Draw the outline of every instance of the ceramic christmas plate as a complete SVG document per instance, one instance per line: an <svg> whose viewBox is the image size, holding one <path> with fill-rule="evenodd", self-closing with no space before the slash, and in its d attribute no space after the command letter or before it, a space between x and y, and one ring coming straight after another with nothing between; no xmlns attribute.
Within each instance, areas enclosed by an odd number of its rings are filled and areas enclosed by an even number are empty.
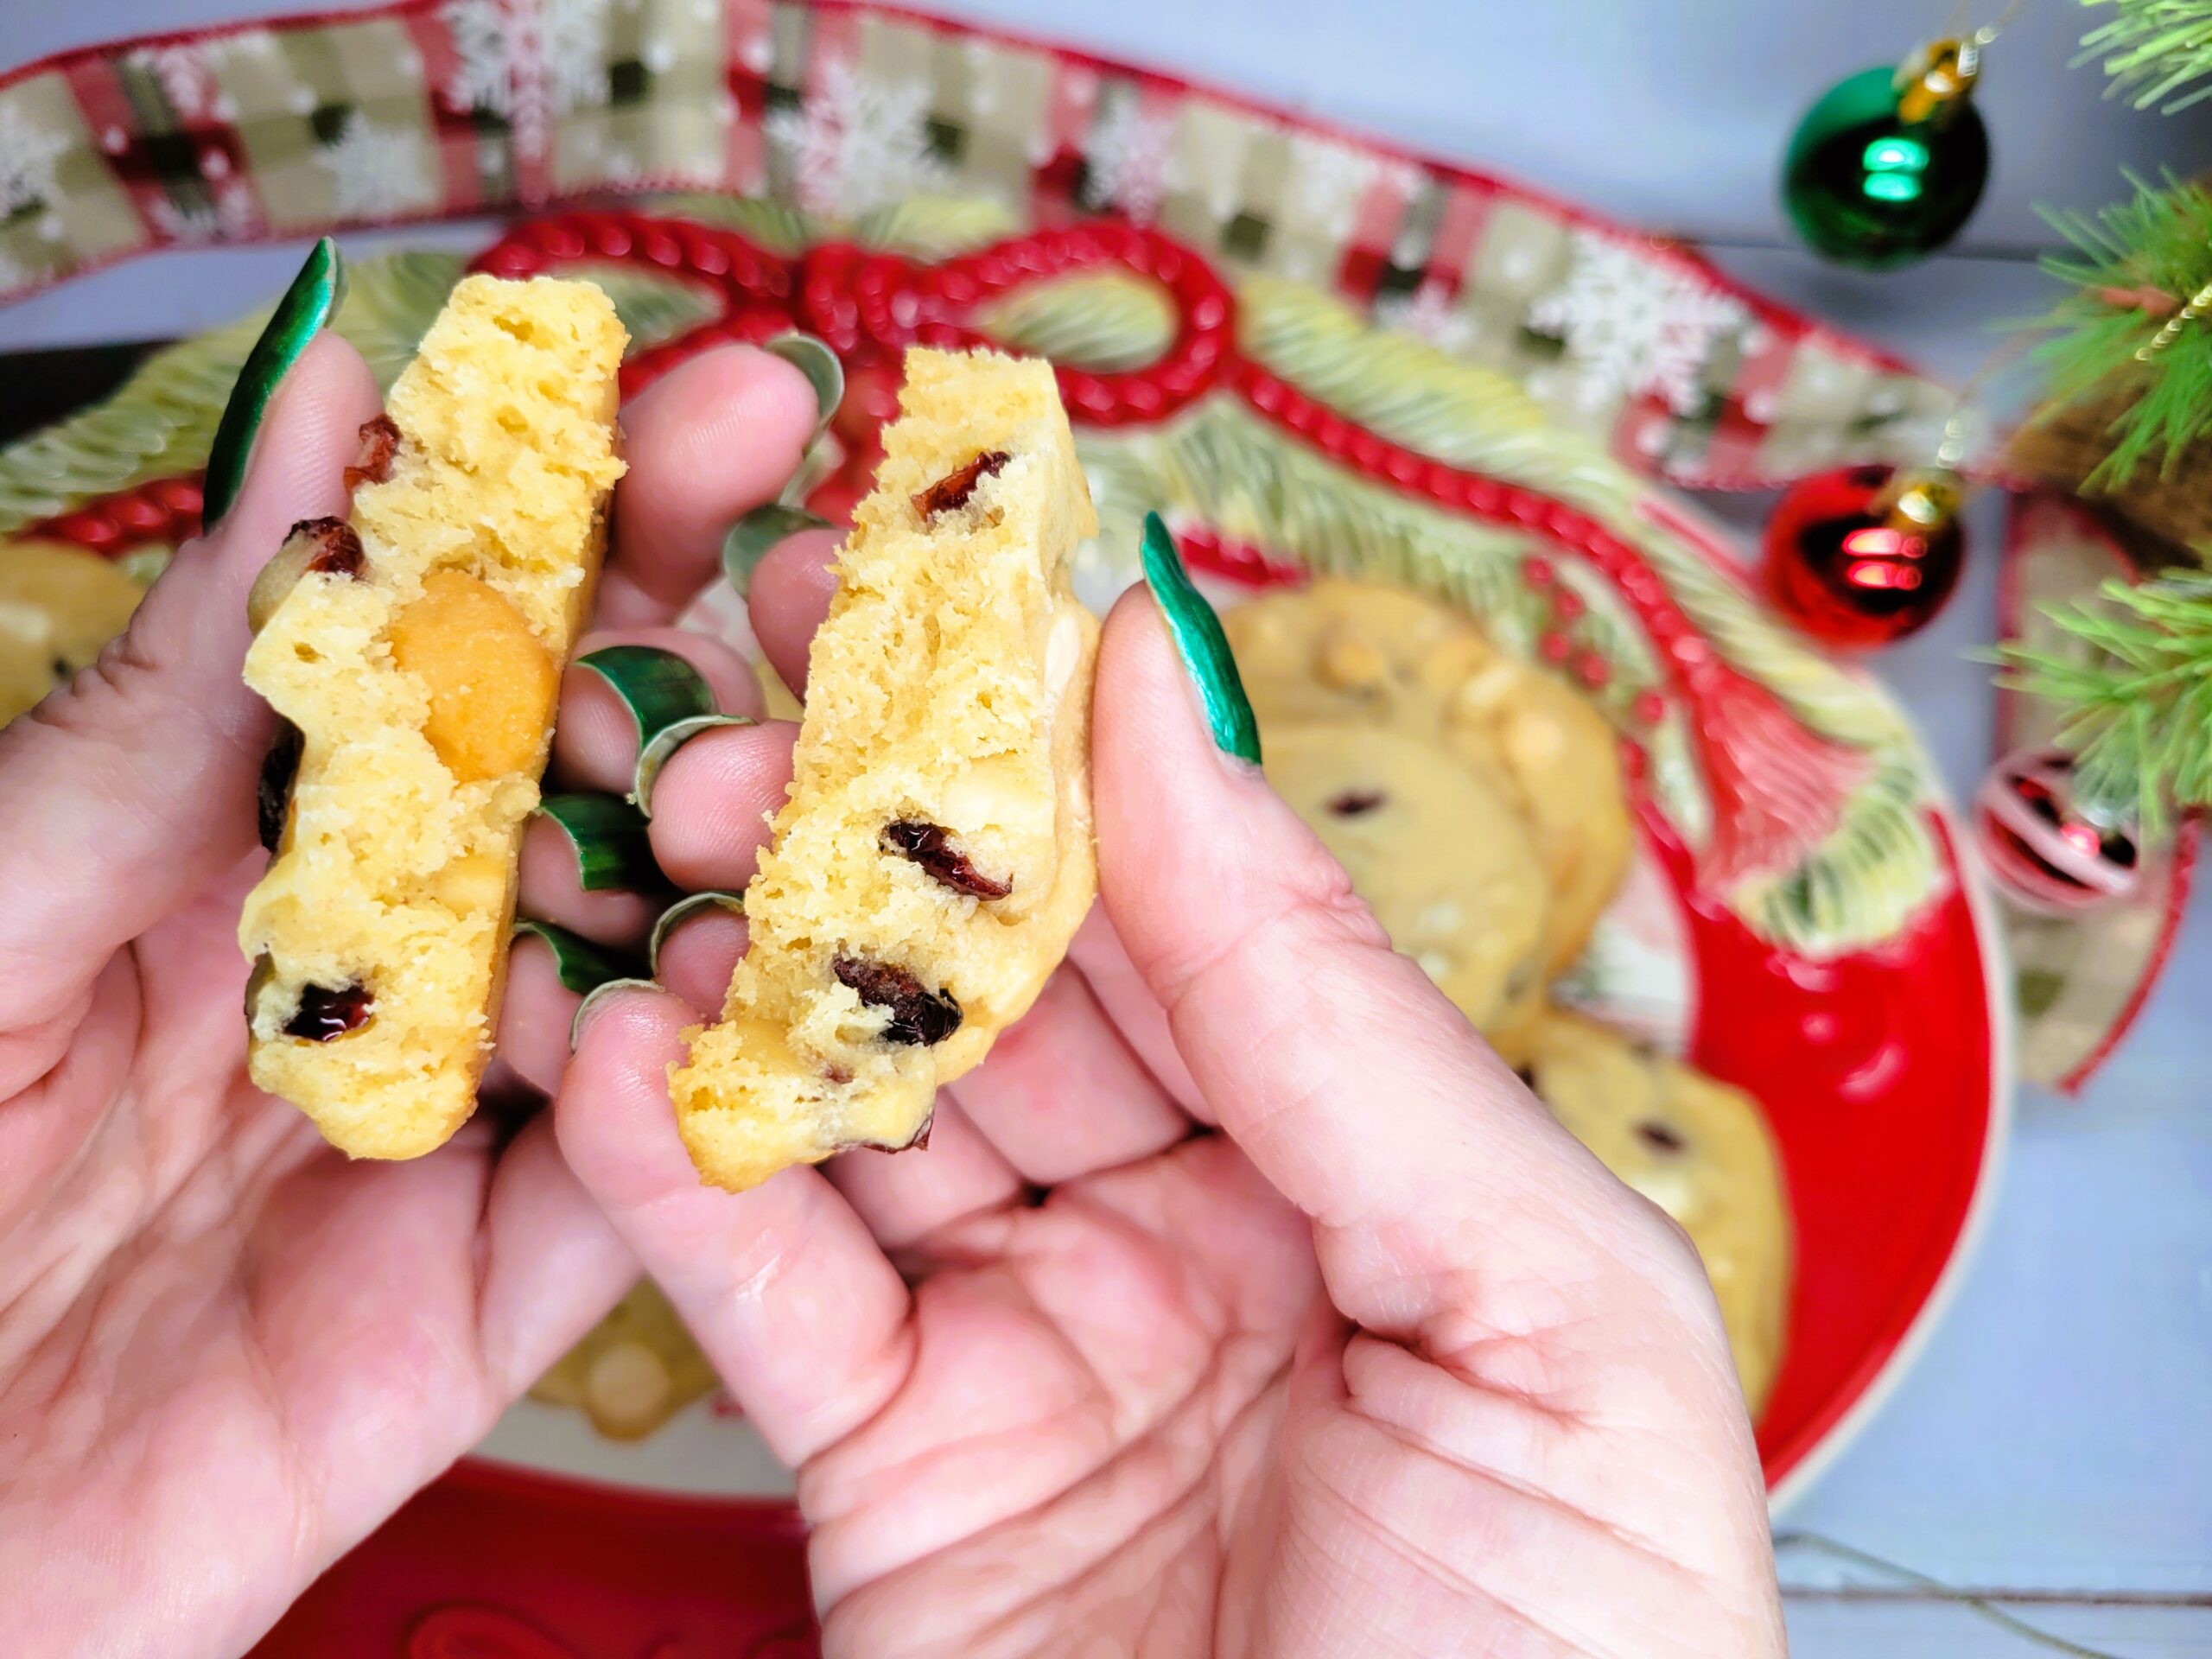
<svg viewBox="0 0 2212 1659"><path fill-rule="evenodd" d="M1221 603L1326 572L1407 586L1468 613L1497 646L1565 675L1605 717L1620 749L1638 836L1622 892L1555 994L1747 1090L1771 1122L1796 1237L1785 1354L1758 1435L1777 1503L1834 1454L1925 1337L1988 1200L2006 1113L2005 977L1970 861L1906 717L1870 680L1834 664L1750 595L1726 538L1675 488L1776 482L1837 461L1923 454L1949 399L1905 368L1736 289L1700 260L1491 178L1391 151L1123 67L875 9L724 0L500 6L419 0L385 10L96 49L0 81L0 146L15 145L0 293L184 239L246 239L519 205L536 212L471 255L416 252L359 261L338 326L388 379L463 270L588 275L608 289L637 339L625 381L632 392L706 345L805 327L844 358L847 399L796 492L835 517L864 489L905 346L989 342L1055 361L1103 525L1080 568L1084 596L1103 607L1134 575L1138 519L1158 508ZM481 1450L324 1579L270 1641L269 1653L544 1656L807 1651L811 1627L787 1478L711 1390L631 1441L606 1439L572 1407L525 1401ZM257 325L251 321L154 359L113 401L0 452L0 535L28 531L142 558L190 530L214 414ZM701 621L742 628L728 592L702 601Z"/></svg>

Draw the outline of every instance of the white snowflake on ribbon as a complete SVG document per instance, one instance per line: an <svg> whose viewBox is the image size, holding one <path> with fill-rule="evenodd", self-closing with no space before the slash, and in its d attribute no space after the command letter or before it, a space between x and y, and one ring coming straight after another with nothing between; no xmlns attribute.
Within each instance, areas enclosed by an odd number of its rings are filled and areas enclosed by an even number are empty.
<svg viewBox="0 0 2212 1659"><path fill-rule="evenodd" d="M448 0L440 11L455 60L442 91L454 105L493 114L511 124L517 151L532 158L544 154L550 118L578 109L605 105L612 97L607 58L611 45L610 0Z"/></svg>
<svg viewBox="0 0 2212 1659"><path fill-rule="evenodd" d="M193 45L181 44L136 49L126 57L126 64L151 76L161 89L162 96L179 117L191 121L209 113L213 82L208 66Z"/></svg>
<svg viewBox="0 0 2212 1659"><path fill-rule="evenodd" d="M801 110L781 109L770 112L765 124L768 138L793 160L801 205L810 210L849 218L918 194L941 190L950 183L950 172L929 148L926 124L931 95L927 83L914 79L891 80L859 73L846 61L828 60Z"/></svg>
<svg viewBox="0 0 2212 1659"><path fill-rule="evenodd" d="M147 212L153 225L173 242L184 245L201 245L241 239L250 236L256 228L257 213L252 192L234 179L214 188L211 203L184 206L165 194L152 202Z"/></svg>
<svg viewBox="0 0 2212 1659"><path fill-rule="evenodd" d="M67 137L37 125L18 105L0 103L0 220L25 207L52 200L56 194L56 162L70 148Z"/></svg>
<svg viewBox="0 0 2212 1659"><path fill-rule="evenodd" d="M317 147L313 159L331 175L334 187L334 212L341 217L382 219L434 206L433 165L420 132L410 129L377 124L355 110L348 114L335 142Z"/></svg>
<svg viewBox="0 0 2212 1659"><path fill-rule="evenodd" d="M1152 222L1167 196L1181 188L1185 180L1177 150L1177 120L1173 113L1147 112L1133 92L1117 101L1085 134L1081 149L1086 166L1086 190L1097 203L1116 206L1132 220L1141 224Z"/></svg>
<svg viewBox="0 0 2212 1659"><path fill-rule="evenodd" d="M1475 329L1471 318L1442 283L1425 283L1409 295L1392 295L1378 299L1374 307L1374 320L1384 327L1417 338L1448 353L1463 353L1474 343Z"/></svg>
<svg viewBox="0 0 2212 1659"><path fill-rule="evenodd" d="M1359 203L1379 171L1376 159L1335 141L1306 134L1292 135L1288 147L1290 168L1297 198L1313 219L1338 240L1350 237Z"/></svg>
<svg viewBox="0 0 2212 1659"><path fill-rule="evenodd" d="M1527 315L1531 327L1565 340L1562 359L1531 377L1531 390L1584 416L1596 415L1630 397L1656 394L1676 414L1693 414L1704 402L1700 375L1717 340L1749 322L1749 313L1740 302L1610 237L1579 231L1574 237L1569 272L1560 286L1537 297Z"/></svg>

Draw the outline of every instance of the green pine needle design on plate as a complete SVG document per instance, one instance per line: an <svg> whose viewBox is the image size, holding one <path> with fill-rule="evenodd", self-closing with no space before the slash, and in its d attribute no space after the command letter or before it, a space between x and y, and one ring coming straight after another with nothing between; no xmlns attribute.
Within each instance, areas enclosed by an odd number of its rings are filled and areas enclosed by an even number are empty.
<svg viewBox="0 0 2212 1659"><path fill-rule="evenodd" d="M0 448L0 536L111 493L197 471L203 467L230 389L270 311L265 307L238 322L155 353L109 399ZM347 296L332 326L360 350L381 385L388 386L413 354L417 342L466 267L460 255L435 252L404 252L350 266Z"/></svg>
<svg viewBox="0 0 2212 1659"><path fill-rule="evenodd" d="M1049 358L1055 363L1102 373L1131 372L1158 360L1173 343L1179 319L1169 294L1155 282L1116 270L1074 273L1030 283L982 307L976 316L978 326L1009 348Z"/></svg>
<svg viewBox="0 0 2212 1659"><path fill-rule="evenodd" d="M2044 614L2068 636L2059 649L2003 648L2006 684L2050 701L2064 712L2059 740L2076 753L2075 780L2077 802L2086 811L2111 823L2139 822L2147 837L2159 837L2169 825L2171 807L2212 807L2212 575L2178 568L2139 585L2110 579L2089 602L2045 607Z"/></svg>
<svg viewBox="0 0 2212 1659"><path fill-rule="evenodd" d="M2212 96L2212 0L2082 0L2083 5L2109 17L2083 37L2075 66L2095 60L2109 78L2112 94L2127 98L2137 110L2159 105L2169 115Z"/></svg>
<svg viewBox="0 0 2212 1659"><path fill-rule="evenodd" d="M2144 464L2155 461L2169 477L2185 450L2212 429L2212 318L2183 319L2175 314L2201 296L2212 298L2212 192L2194 182L2167 179L2162 188L2130 174L2134 196L2091 215L2045 212L2045 219L2073 245L2075 252L2045 258L2044 270L2069 286L2069 294L2031 326L2053 331L2034 354L2050 371L2051 408L2059 409L2121 387L2134 394L2112 428L2113 448L2084 480L2091 490L2123 489Z"/></svg>

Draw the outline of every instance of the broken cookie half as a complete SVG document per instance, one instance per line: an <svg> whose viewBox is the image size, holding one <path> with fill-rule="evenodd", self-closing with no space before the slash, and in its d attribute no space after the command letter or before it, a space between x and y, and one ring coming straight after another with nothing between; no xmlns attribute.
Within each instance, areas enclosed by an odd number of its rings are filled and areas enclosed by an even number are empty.
<svg viewBox="0 0 2212 1659"><path fill-rule="evenodd" d="M1071 590L1068 559L1096 524L1051 369L1046 362L918 349L907 353L900 417L884 431L885 460L839 557L839 588L813 644L792 789L745 900L751 941L734 975L721 1021L687 1033L690 1054L671 1075L684 1144L707 1179L734 1191L850 1147L906 1147L925 1137L936 1089L978 1064L997 1033L1027 1010L1061 959L1095 893L1087 728L1097 626Z"/></svg>
<svg viewBox="0 0 2212 1659"><path fill-rule="evenodd" d="M623 469L613 439L624 331L606 296L591 283L475 276L459 283L378 416L362 429L351 516L300 523L253 587L245 677L284 721L263 772L259 822L273 861L244 905L238 938L254 968L246 995L253 1081L305 1109L332 1142L355 1157L411 1158L439 1147L469 1116L491 1041L511 932L519 847L546 760L560 675L587 611L602 550L607 496Z"/></svg>

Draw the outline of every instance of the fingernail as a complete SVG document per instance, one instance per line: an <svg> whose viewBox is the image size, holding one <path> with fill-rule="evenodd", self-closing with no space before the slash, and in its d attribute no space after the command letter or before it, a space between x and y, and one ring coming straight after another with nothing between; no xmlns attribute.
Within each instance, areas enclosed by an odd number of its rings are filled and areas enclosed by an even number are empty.
<svg viewBox="0 0 2212 1659"><path fill-rule="evenodd" d="M561 829L571 843L577 860L580 887L586 892L622 889L649 893L665 886L652 855L646 819L632 804L611 795L574 793L547 796L539 804L538 811Z"/></svg>
<svg viewBox="0 0 2212 1659"><path fill-rule="evenodd" d="M338 308L345 289L344 264L334 239L325 237L318 240L249 353L223 411L207 460L202 505L202 531L213 530L233 506L244 480L254 443L276 387Z"/></svg>
<svg viewBox="0 0 2212 1659"><path fill-rule="evenodd" d="M572 1017L570 1031L570 1051L573 1055L580 1046L582 1039L591 1018L615 995L632 989L658 990L661 988L652 980L639 978L622 978L604 982L586 994Z"/></svg>
<svg viewBox="0 0 2212 1659"><path fill-rule="evenodd" d="M569 991L585 995L608 981L633 976L634 963L567 929L537 918L518 917L512 926L515 940L531 936L546 943L553 956L559 982Z"/></svg>
<svg viewBox="0 0 2212 1659"><path fill-rule="evenodd" d="M676 652L645 645L621 645L605 647L578 658L575 665L598 674L625 705L636 724L639 741L632 789L626 798L650 818L652 790L659 772L684 741L707 729L756 723L747 716L719 715L711 687L696 667Z"/></svg>
<svg viewBox="0 0 2212 1659"><path fill-rule="evenodd" d="M687 894L663 912L654 924L649 940L649 960L652 971L657 981L659 972L659 957L667 937L686 918L711 905L741 918L745 914L742 893L717 890L708 890Z"/></svg>
<svg viewBox="0 0 2212 1659"><path fill-rule="evenodd" d="M721 556L725 577L740 594L747 593L754 569L770 550L791 536L805 530L831 528L830 521L810 511L778 503L769 503L753 510L738 521L727 536Z"/></svg>
<svg viewBox="0 0 2212 1659"><path fill-rule="evenodd" d="M1171 535L1157 513L1147 513L1141 541L1142 563L1147 587L1158 604L1179 652L1198 691L1213 740L1221 751L1255 765L1261 761L1261 747L1253 711L1217 613L1190 580Z"/></svg>
<svg viewBox="0 0 2212 1659"><path fill-rule="evenodd" d="M791 364L804 375L814 391L817 407L817 420L813 435L818 437L841 404L845 387L845 376L840 359L826 343L813 335L790 331L768 340L761 348Z"/></svg>

